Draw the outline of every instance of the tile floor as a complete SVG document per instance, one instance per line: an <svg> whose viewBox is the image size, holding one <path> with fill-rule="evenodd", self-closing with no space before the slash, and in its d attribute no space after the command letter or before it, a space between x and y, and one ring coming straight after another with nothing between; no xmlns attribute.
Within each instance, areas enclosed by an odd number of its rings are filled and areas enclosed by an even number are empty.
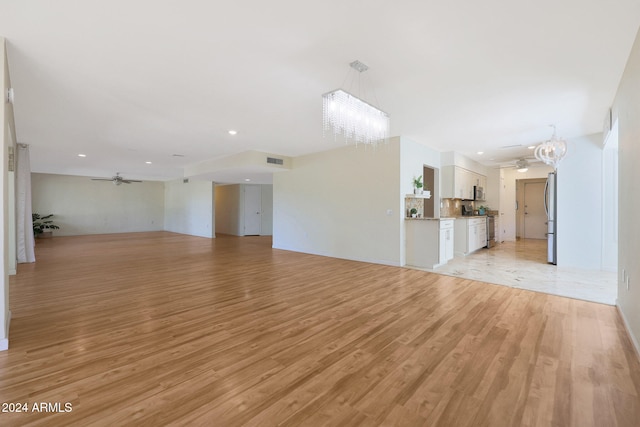
<svg viewBox="0 0 640 427"><path fill-rule="evenodd" d="M431 271L441 274L449 275L513 287L606 304L615 305L617 294L617 273L597 270L585 270L555 266L546 263L546 240L522 239L515 242L504 242L490 249L482 249L466 257L457 256L447 264Z"/></svg>

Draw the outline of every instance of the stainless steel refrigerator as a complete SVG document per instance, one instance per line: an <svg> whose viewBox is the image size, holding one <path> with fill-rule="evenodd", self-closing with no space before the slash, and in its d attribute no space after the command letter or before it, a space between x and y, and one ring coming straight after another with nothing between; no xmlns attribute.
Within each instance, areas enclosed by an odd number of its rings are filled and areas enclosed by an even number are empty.
<svg viewBox="0 0 640 427"><path fill-rule="evenodd" d="M544 200L547 217L547 233L546 233L548 242L547 253L547 259L548 263L556 265L557 263L557 198L557 172L553 172L548 174L545 190Z"/></svg>

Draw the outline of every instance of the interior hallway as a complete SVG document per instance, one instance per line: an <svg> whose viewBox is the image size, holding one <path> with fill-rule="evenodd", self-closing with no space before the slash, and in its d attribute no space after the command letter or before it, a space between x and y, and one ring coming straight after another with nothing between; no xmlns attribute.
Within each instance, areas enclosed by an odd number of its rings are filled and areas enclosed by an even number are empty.
<svg viewBox="0 0 640 427"><path fill-rule="evenodd" d="M457 256L446 265L433 270L437 273L465 278L556 295L612 305L615 305L617 294L617 273L597 270L587 270L554 266L547 263L547 241L543 239L521 239L515 242L504 242L490 249L482 249L466 257Z"/></svg>

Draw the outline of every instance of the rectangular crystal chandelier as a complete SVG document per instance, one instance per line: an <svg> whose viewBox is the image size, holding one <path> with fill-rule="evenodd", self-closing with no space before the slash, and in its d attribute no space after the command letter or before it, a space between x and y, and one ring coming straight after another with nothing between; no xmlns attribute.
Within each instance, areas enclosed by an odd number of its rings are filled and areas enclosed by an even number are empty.
<svg viewBox="0 0 640 427"><path fill-rule="evenodd" d="M335 138L342 137L348 142L374 144L385 141L389 134L389 115L368 103L341 89L323 94L323 132L332 132Z"/></svg>
<svg viewBox="0 0 640 427"><path fill-rule="evenodd" d="M387 139L389 135L389 115L374 106L342 89L338 89L323 95L323 133L332 132L336 141L339 137L344 138L346 143L353 142L357 144L361 143L374 145ZM357 60L348 65L360 74L368 69L366 65Z"/></svg>

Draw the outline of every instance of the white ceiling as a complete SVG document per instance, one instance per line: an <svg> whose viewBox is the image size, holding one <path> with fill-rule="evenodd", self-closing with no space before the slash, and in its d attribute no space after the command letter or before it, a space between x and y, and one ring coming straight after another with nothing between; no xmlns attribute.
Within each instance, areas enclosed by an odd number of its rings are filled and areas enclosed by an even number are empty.
<svg viewBox="0 0 640 427"><path fill-rule="evenodd" d="M232 2L184 0L24 1L0 0L0 35L7 38L11 77L14 90L18 142L30 144L32 169L37 172L109 177L117 171L132 179L168 179L184 176L184 166L253 149L291 157L329 149L342 145L322 135L322 94L346 84L351 60L360 60L371 67L362 77L368 92L346 87L391 114L391 135L402 135L442 151L456 150L488 165L526 153L526 148L504 150L499 147L536 144L550 137L549 124L556 123L559 136L569 138L600 132L606 111L610 107L640 23L640 0L466 0L438 1L326 0L321 2L239 0ZM223 180L240 182L247 171L227 172ZM228 135L229 128L238 130L237 136Z"/></svg>

